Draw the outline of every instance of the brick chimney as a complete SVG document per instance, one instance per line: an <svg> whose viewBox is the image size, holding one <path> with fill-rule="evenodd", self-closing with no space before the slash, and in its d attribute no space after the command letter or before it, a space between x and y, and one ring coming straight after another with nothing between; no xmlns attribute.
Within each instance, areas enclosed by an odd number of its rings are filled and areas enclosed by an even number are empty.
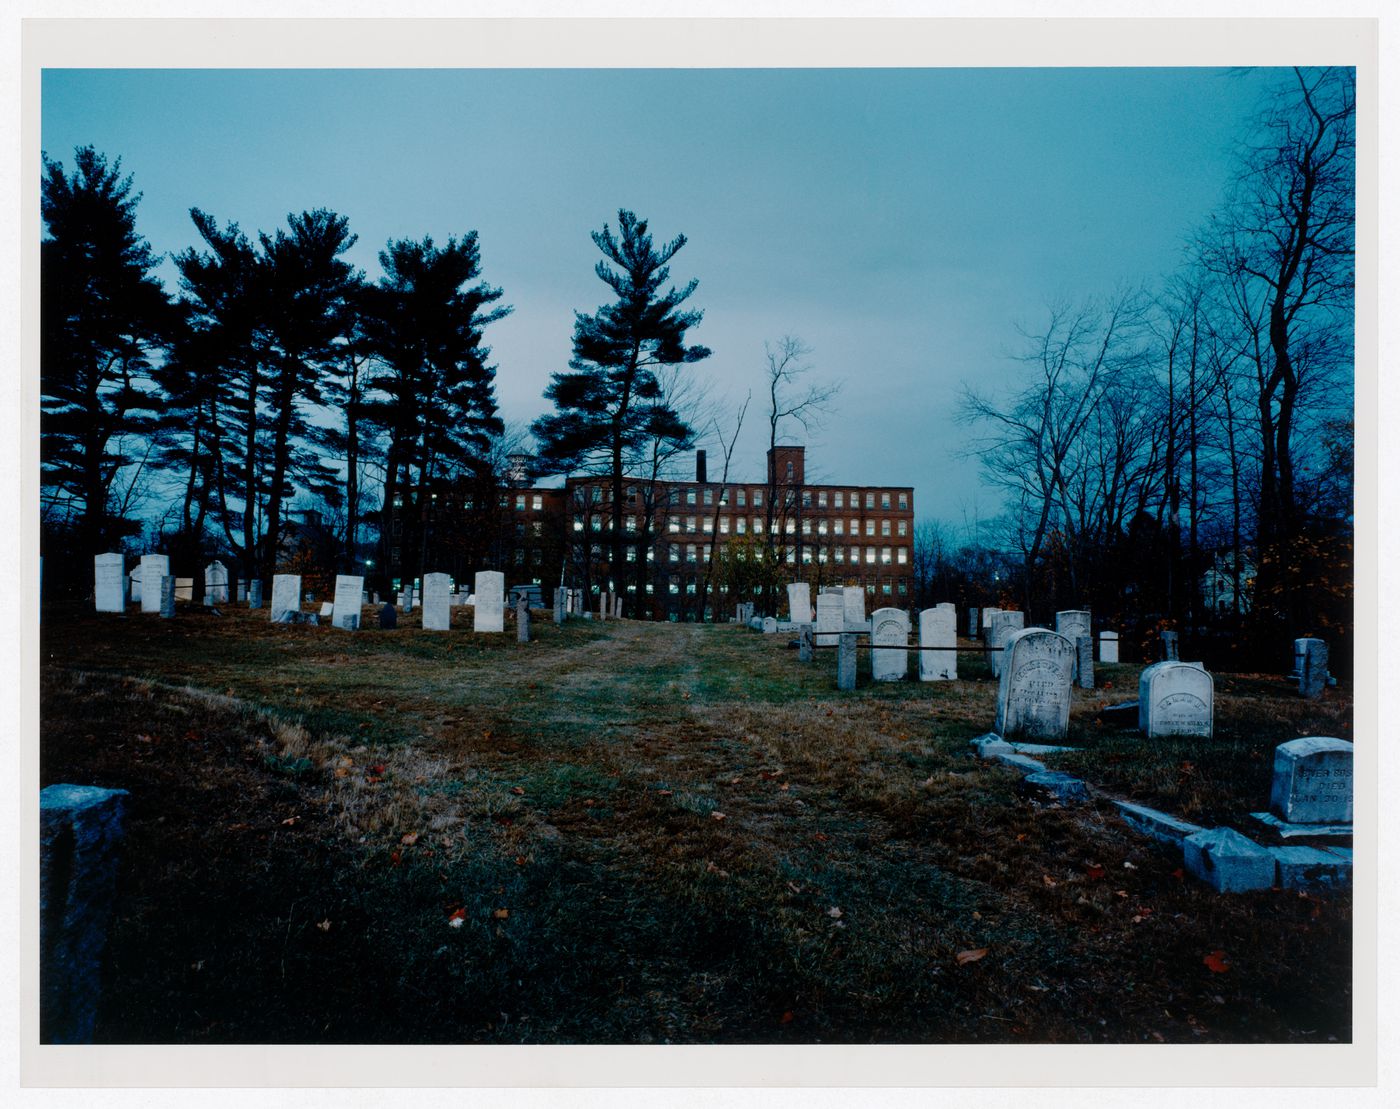
<svg viewBox="0 0 1400 1109"><path fill-rule="evenodd" d="M696 472L695 481L698 483L707 483L707 474L706 451L702 449L696 451Z"/></svg>

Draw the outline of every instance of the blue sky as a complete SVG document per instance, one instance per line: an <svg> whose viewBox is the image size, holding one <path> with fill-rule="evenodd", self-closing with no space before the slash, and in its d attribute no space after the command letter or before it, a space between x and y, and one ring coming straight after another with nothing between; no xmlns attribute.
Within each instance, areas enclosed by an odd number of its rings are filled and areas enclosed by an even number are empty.
<svg viewBox="0 0 1400 1109"><path fill-rule="evenodd" d="M914 485L917 512L953 524L998 510L972 464L955 457L967 434L951 418L963 382L995 388L1015 380L1020 323L1034 330L1056 299L1108 294L1125 283L1152 283L1179 266L1185 239L1219 201L1263 88L1278 72L1168 69L532 70L45 70L42 88L42 143L49 155L70 163L73 147L87 143L122 160L142 194L137 224L158 252L175 253L196 241L187 210L195 205L252 233L281 225L288 212L324 206L345 214L360 237L352 258L374 279L386 240L479 231L485 280L502 287L515 314L490 328L502 418L526 423L544 411L543 388L568 362L574 309L593 311L605 298L589 234L626 206L648 220L658 240L683 232L690 240L671 266L675 280L700 279L692 302L706 317L690 337L715 351L695 372L713 380L713 396L733 411L748 388L763 388L763 341L794 333L812 347L813 379L843 383L839 409L808 441L809 476L841 483ZM736 455L736 475L760 478L766 429L757 398Z"/></svg>

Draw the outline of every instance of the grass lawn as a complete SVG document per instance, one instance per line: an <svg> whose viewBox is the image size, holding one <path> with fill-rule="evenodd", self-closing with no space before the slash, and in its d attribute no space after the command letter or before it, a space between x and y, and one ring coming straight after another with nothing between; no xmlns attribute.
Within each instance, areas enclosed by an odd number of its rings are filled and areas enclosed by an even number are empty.
<svg viewBox="0 0 1400 1109"><path fill-rule="evenodd" d="M1107 799L1069 810L1017 800L1015 772L973 759L967 741L993 726L995 685L979 657L962 654L959 683L870 684L866 657L855 693L836 691L834 650L804 666L782 637L731 626L534 621L535 642L474 634L462 608L451 633L422 632L413 614L392 631L270 625L265 609L118 618L54 604L42 623L42 784L65 781L130 790L122 879L109 945L98 1040L112 1043L1321 1042L1351 1039L1351 899L1275 891L1221 897L1180 873L1180 858L1122 826ZM1349 689L1304 703L1276 676L1218 675L1214 741L1154 741L1094 723L1099 705L1135 698L1138 666L1100 667L1100 690L1075 692L1069 753L1046 759L1113 796L1142 800L1202 824L1235 823L1267 805L1273 746L1301 735L1351 736Z"/></svg>

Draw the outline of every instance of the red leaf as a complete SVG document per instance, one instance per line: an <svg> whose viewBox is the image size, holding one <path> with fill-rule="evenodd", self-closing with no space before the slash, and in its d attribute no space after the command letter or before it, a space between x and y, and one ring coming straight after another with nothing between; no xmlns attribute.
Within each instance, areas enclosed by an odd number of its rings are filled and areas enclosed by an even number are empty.
<svg viewBox="0 0 1400 1109"><path fill-rule="evenodd" d="M981 960L988 954L988 948L979 948L977 949L970 949L957 953L956 958L958 965L964 965Z"/></svg>
<svg viewBox="0 0 1400 1109"><path fill-rule="evenodd" d="M391 863L394 867L400 865L401 861L401 854L397 849L391 853Z"/></svg>
<svg viewBox="0 0 1400 1109"><path fill-rule="evenodd" d="M780 1019L780 1024L788 1024L792 1022L794 1018L794 1012L789 1010L783 1013Z"/></svg>
<svg viewBox="0 0 1400 1109"><path fill-rule="evenodd" d="M1212 973L1225 973L1230 969L1231 963L1230 959L1223 950L1217 950L1210 953L1203 958L1203 962Z"/></svg>
<svg viewBox="0 0 1400 1109"><path fill-rule="evenodd" d="M1097 880L1102 879L1105 875L1105 868L1099 864L1090 864L1086 870L1086 876L1091 880Z"/></svg>
<svg viewBox="0 0 1400 1109"><path fill-rule="evenodd" d="M511 788L511 793L519 796L523 796L525 792L522 787L517 786Z"/></svg>

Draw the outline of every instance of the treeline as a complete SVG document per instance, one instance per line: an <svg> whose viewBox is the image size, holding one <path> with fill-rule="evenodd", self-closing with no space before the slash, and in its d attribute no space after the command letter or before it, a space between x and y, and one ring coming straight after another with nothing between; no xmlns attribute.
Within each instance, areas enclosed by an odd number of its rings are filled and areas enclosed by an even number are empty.
<svg viewBox="0 0 1400 1109"><path fill-rule="evenodd" d="M981 459L986 481L1004 492L1007 508L990 545L1014 555L1000 599L1038 613L1089 604L1102 616L1137 625L1219 630L1235 643L1257 643L1261 662L1276 668L1284 639L1316 633L1341 648L1351 629L1355 132L1355 74L1349 70L1295 70L1267 103L1253 144L1242 147L1224 202L1190 240L1184 266L1153 291L1133 290L1056 308L1025 336L1025 375L1007 394L966 390L960 415L976 436L967 455ZM984 554L939 528L924 537L927 573L953 581Z"/></svg>

